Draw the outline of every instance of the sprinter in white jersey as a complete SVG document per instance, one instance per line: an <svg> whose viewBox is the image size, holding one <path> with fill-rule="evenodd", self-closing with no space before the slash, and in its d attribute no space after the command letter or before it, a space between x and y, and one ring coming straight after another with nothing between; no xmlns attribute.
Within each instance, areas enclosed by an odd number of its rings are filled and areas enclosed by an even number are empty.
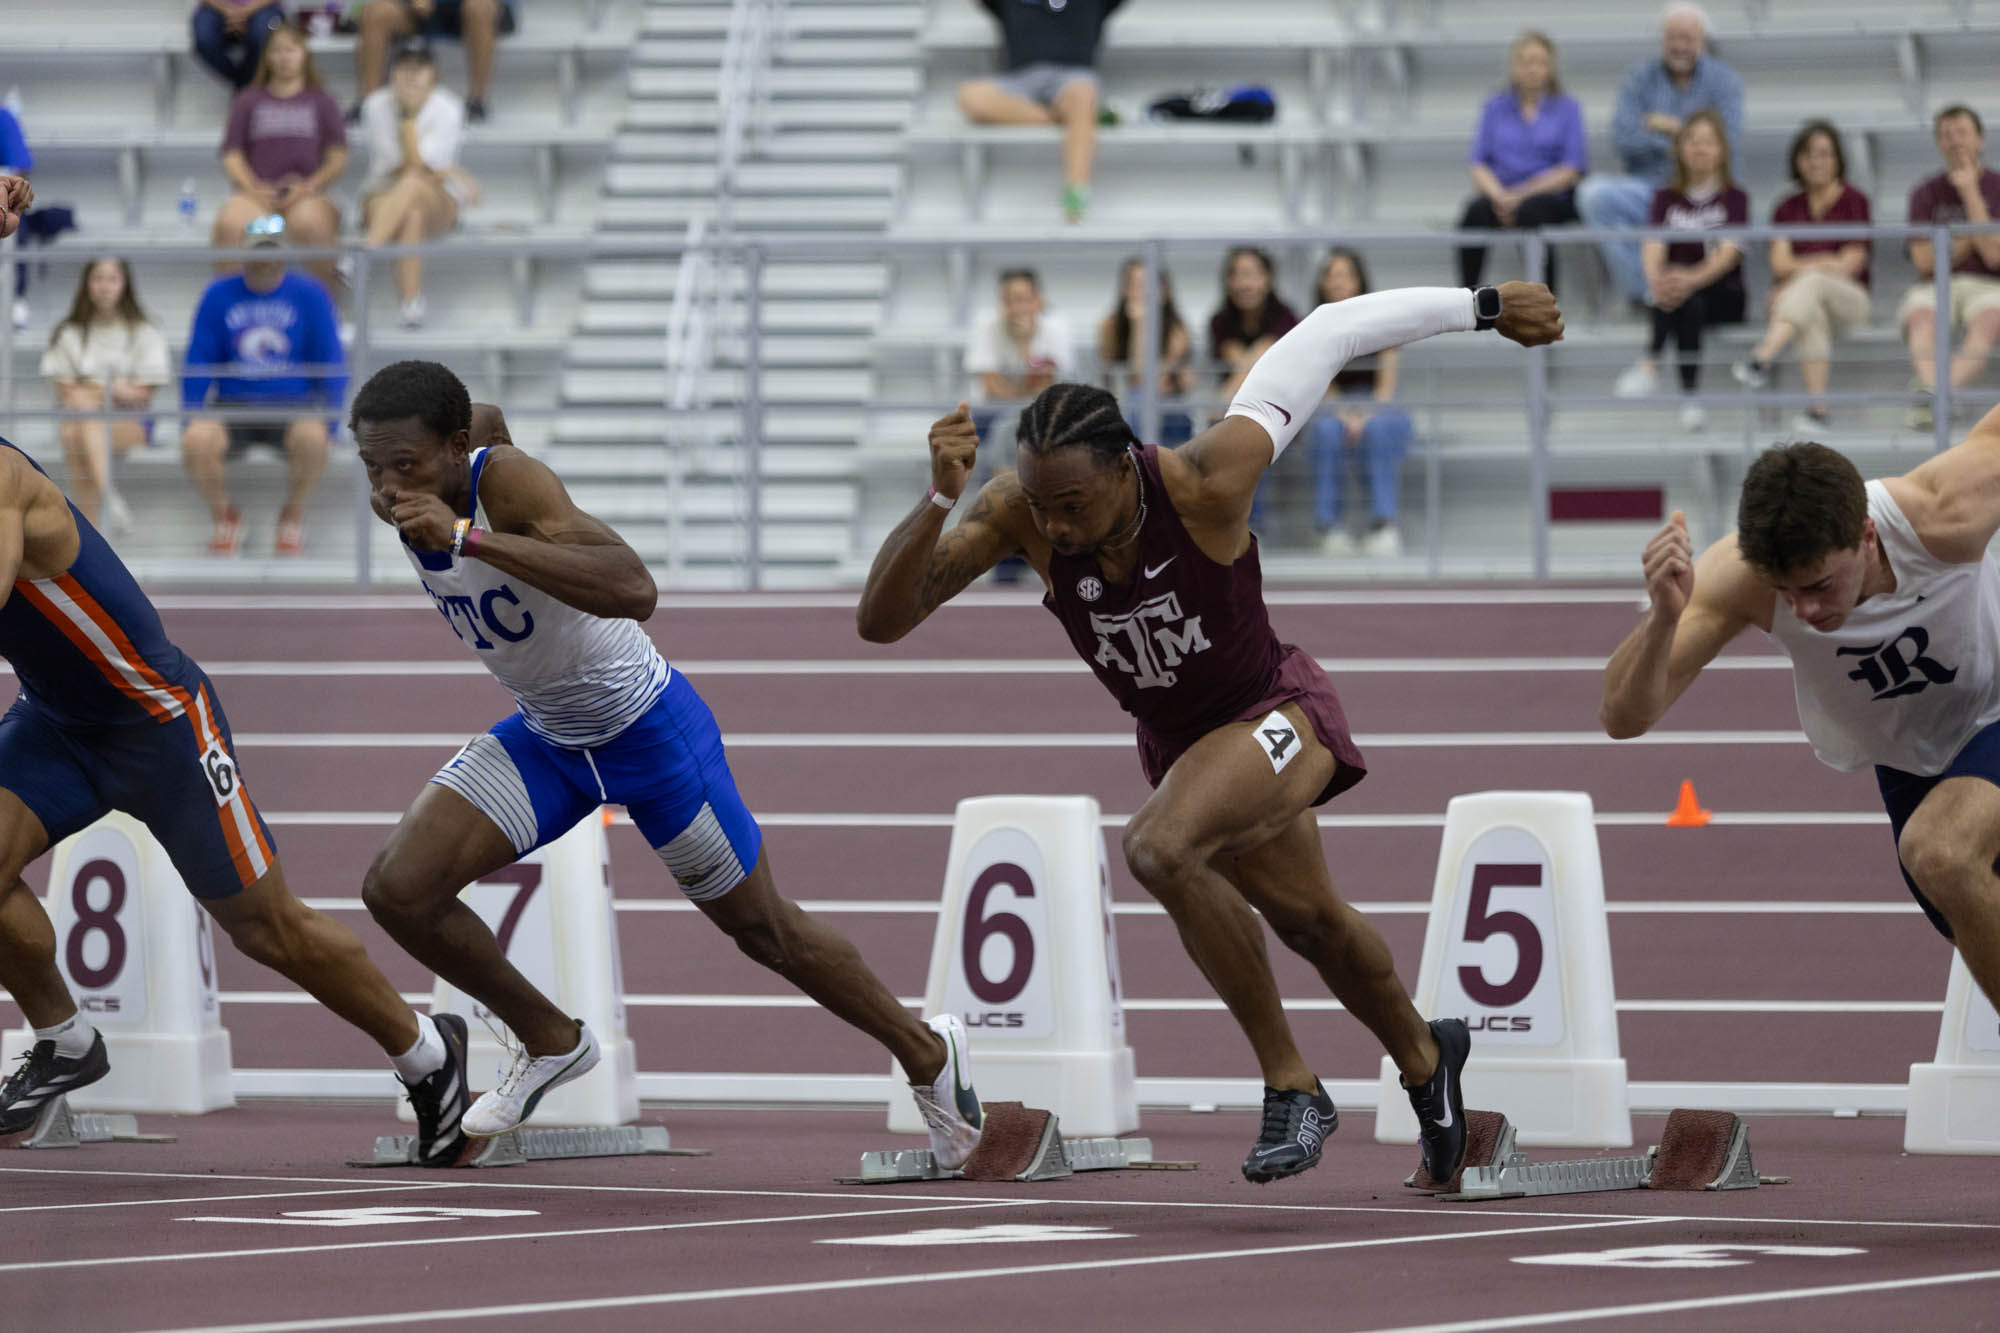
<svg viewBox="0 0 2000 1333"><path fill-rule="evenodd" d="M848 940L777 893L757 825L736 790L713 716L689 683L664 661L639 625L655 609L655 585L641 560L608 526L577 508L552 470L512 446L497 408L474 409L459 378L435 362L404 361L378 371L353 399L350 422L378 516L396 526L430 597L454 631L516 697L520 710L466 745L418 796L368 872L362 895L371 914L408 952L498 1016L521 1043L510 1069L462 1117L465 1134L490 1137L522 1124L545 1092L586 1072L599 1058L593 1036L522 977L458 892L566 831L607 802L623 805L687 896L749 956L783 976L835 1015L875 1037L906 1070L941 1163L955 1168L975 1147L983 1117L965 1064L964 1029L954 1016L919 1022L871 972Z"/></svg>
<svg viewBox="0 0 2000 1333"><path fill-rule="evenodd" d="M1652 607L1608 664L1601 718L1613 738L1635 737L1648 730L1727 643L1750 625L1766 630L1791 660L1800 721L1820 760L1845 772L1873 765L1906 882L1934 926L1955 944L1986 995L2000 1003L2000 609L2000 568L1986 552L2000 525L2000 410L1988 415L1962 443L1901 476L1865 483L1849 459L1820 444L1798 443L1769 449L1754 462L1744 481L1736 530L1694 560L1684 517L1678 512L1646 548L1643 564Z"/></svg>

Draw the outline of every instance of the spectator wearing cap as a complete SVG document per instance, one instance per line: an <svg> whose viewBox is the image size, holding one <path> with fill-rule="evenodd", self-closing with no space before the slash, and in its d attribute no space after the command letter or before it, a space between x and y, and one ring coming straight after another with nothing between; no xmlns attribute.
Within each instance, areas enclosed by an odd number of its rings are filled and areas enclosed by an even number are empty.
<svg viewBox="0 0 2000 1333"><path fill-rule="evenodd" d="M1535 228L1577 221L1573 189L1589 165L1581 105L1559 87L1554 42L1541 32L1527 31L1516 37L1509 50L1509 87L1487 99L1468 156L1468 171L1479 192L1468 204L1459 226L1468 230ZM1462 247L1458 252L1461 285L1479 286L1486 256L1485 247ZM1555 286L1555 262L1552 248L1547 254L1542 281Z"/></svg>
<svg viewBox="0 0 2000 1333"><path fill-rule="evenodd" d="M1989 222L2000 217L2000 174L1983 165L1983 124L1975 109L1952 104L1934 116L1934 138L1946 170L1920 182L1908 197L1908 221L1915 225ZM1949 317L1964 337L1951 361L1950 382L1954 390L1971 382L1984 366L2000 333L2000 233L1954 237L1950 248ZM1915 429L1929 429L1934 423L1936 293L1933 279L1939 259L1931 240L1912 240L1907 248L1920 280L1904 298L1898 315L1908 340L1917 397L1908 422Z"/></svg>
<svg viewBox="0 0 2000 1333"><path fill-rule="evenodd" d="M464 42L468 68L468 89L464 106L466 118L473 123L484 122L498 36L514 33L517 23L514 0L368 0L360 12L356 57L357 84L364 98L381 85L391 44L410 37L457 37ZM358 102L348 113L350 121L361 119L363 103Z"/></svg>
<svg viewBox="0 0 2000 1333"><path fill-rule="evenodd" d="M455 94L438 86L435 58L423 38L409 38L397 48L389 86L371 92L363 102L362 127L369 154L369 172L363 194L363 215L368 245L412 245L450 232L457 224L461 207L478 201L477 183L456 165L467 122L464 105ZM422 259L404 256L394 263L403 326L421 326L427 312L421 284Z"/></svg>
<svg viewBox="0 0 2000 1333"><path fill-rule="evenodd" d="M301 31L287 24L273 28L252 83L234 98L222 145L222 166L236 192L219 209L211 233L217 248L242 248L250 221L273 214L281 216L293 245L327 248L337 243L341 217L325 191L344 173L348 159L346 131L338 105L325 91ZM308 265L329 287L334 281L334 261L324 258Z"/></svg>
<svg viewBox="0 0 2000 1333"><path fill-rule="evenodd" d="M1662 16L1660 57L1637 63L1626 72L1618 92L1613 121L1613 139L1625 174L1586 176L1576 190L1576 207L1585 224L1598 228L1643 227L1648 221L1654 196L1675 173L1674 144L1682 126L1697 110L1715 110L1726 130L1726 147L1734 152L1742 143L1743 83L1736 72L1707 51L1711 28L1706 12L1697 4L1668 4ZM1646 303L1650 292L1638 242L1610 242L1600 249L1623 295L1635 303Z"/></svg>
<svg viewBox="0 0 2000 1333"><path fill-rule="evenodd" d="M209 553L228 556L241 552L244 534L243 515L229 498L225 463L254 445L281 449L289 464L287 497L277 519L273 550L279 556L302 555L304 506L323 474L347 378L332 299L315 277L289 269L281 252L247 262L241 274L219 276L204 290L192 322L182 386L183 411L190 418L182 433L183 461L191 479L209 506L213 524ZM275 215L251 221L249 240L254 247L282 250L285 223ZM208 408L254 409L257 415L230 419L201 415Z"/></svg>
<svg viewBox="0 0 2000 1333"><path fill-rule="evenodd" d="M190 19L194 54L232 89L238 92L249 85L258 70L265 45L272 31L285 21L284 5L278 0L198 0Z"/></svg>
<svg viewBox="0 0 2000 1333"><path fill-rule="evenodd" d="M1095 152L1101 88L1094 64L1104 24L1124 0L979 0L1001 26L1003 73L965 82L958 88L957 101L964 116L974 124L1061 126L1063 139L1062 209L1067 222L1081 222L1087 212Z"/></svg>

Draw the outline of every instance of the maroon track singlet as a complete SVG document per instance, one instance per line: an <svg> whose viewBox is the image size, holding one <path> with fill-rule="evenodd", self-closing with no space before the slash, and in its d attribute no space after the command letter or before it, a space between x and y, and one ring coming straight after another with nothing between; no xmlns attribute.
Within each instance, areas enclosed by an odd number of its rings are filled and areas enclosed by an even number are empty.
<svg viewBox="0 0 2000 1333"><path fill-rule="evenodd" d="M1059 618L1074 648L1125 710L1137 719L1141 760L1149 782L1157 786L1175 759L1203 736L1228 723L1259 719L1285 702L1298 701L1316 735L1340 763L1316 805L1360 781L1366 766L1352 739L1332 685L1307 653L1277 640L1262 595L1261 569L1256 541L1232 564L1219 564L1198 547L1175 512L1160 471L1156 445L1134 449L1146 509L1131 573L1125 583L1110 584L1095 557L1051 553L1045 605Z"/></svg>

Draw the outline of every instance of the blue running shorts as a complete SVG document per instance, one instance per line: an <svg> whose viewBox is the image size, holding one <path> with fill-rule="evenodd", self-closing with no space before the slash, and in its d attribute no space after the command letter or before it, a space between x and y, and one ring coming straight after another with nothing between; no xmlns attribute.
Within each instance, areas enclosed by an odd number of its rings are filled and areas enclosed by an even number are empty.
<svg viewBox="0 0 2000 1333"><path fill-rule="evenodd" d="M1899 843L1903 828L1926 796L1941 783L1951 778L1974 777L2000 787L2000 722L1980 730L1965 744L1944 771L1929 777L1881 766L1875 767L1879 790L1892 827L1892 838ZM1899 858L1898 864L1907 887L1936 929L1948 940L1954 935L1946 920L1928 900L1902 866Z"/></svg>
<svg viewBox="0 0 2000 1333"><path fill-rule="evenodd" d="M518 712L469 742L431 781L456 791L496 824L522 856L562 834L604 803L623 805L687 897L699 903L723 896L754 870L761 847L761 832L739 794L727 763L719 728L706 704L679 672L673 672L655 704L608 744L587 750L561 747L535 734Z"/></svg>

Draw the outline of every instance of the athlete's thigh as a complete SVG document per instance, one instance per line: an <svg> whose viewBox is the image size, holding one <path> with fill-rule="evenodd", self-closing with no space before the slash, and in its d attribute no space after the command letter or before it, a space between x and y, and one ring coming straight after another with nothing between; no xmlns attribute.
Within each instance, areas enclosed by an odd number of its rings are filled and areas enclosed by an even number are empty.
<svg viewBox="0 0 2000 1333"><path fill-rule="evenodd" d="M1290 701L1260 720L1227 724L1203 737L1176 759L1136 818L1171 829L1204 856L1243 852L1266 844L1290 827L1331 782L1338 762L1312 729L1298 703Z"/></svg>
<svg viewBox="0 0 2000 1333"><path fill-rule="evenodd" d="M405 895L449 896L564 833L597 805L594 797L573 785L553 747L532 734L518 713L468 742L419 793L379 853L369 875L378 886Z"/></svg>
<svg viewBox="0 0 2000 1333"><path fill-rule="evenodd" d="M1992 866L2000 857L2000 784L2000 775L1950 775L1925 795L1905 824L1899 843L1899 853L1906 862L1911 859L1905 849L1920 848L1954 864Z"/></svg>
<svg viewBox="0 0 2000 1333"><path fill-rule="evenodd" d="M41 855L50 845L94 822L107 808L72 750L51 720L20 699L0 719L0 891L11 885L25 867Z"/></svg>
<svg viewBox="0 0 2000 1333"><path fill-rule="evenodd" d="M1213 868L1232 884L1249 903L1274 921L1293 919L1312 910L1339 903L1339 896L1326 862L1315 812L1309 807L1300 812L1268 841L1237 851L1218 854L1211 862Z"/></svg>

